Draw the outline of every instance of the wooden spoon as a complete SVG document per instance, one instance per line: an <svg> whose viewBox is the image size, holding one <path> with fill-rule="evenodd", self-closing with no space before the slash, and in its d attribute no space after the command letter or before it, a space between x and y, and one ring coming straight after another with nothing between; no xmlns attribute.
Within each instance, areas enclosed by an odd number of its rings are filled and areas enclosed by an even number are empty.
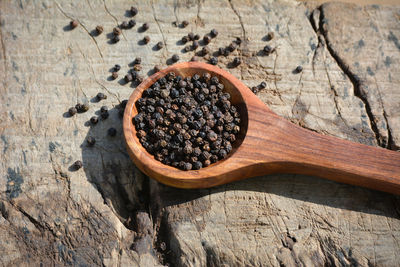
<svg viewBox="0 0 400 267"><path fill-rule="evenodd" d="M329 136L318 134L300 127L276 115L240 81L228 72L208 64L196 62L184 62L169 67L153 75L140 84L131 95L126 107L123 120L123 129L130 156L138 168L146 174L167 185L183 188L205 188L251 177L275 173L289 173L313 175L340 182L367 187L392 193L400 194L400 153L376 147L359 144ZM142 93L157 80L172 71L184 77L207 72L218 77L225 86L225 90L231 94L231 101L239 110L241 114L241 131L232 151L227 158L200 170L183 171L164 164L158 161L142 147L136 135L136 131L131 119L138 113L135 103Z"/></svg>

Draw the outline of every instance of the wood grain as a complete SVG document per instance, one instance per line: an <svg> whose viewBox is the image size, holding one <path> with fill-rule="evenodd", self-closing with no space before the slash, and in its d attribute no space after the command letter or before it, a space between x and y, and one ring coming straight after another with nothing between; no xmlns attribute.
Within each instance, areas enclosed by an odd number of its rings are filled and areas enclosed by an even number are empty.
<svg viewBox="0 0 400 267"><path fill-rule="evenodd" d="M194 62L184 62L172 66L153 75L143 82L133 93L130 98L124 115L123 124L124 133L130 156L137 166L146 174L165 184L182 188L205 188L227 183L237 180L262 175L276 173L290 173L314 175L337 181L366 187L396 194L400 194L400 153L370 146L359 144L329 136L318 134L293 124L275 114L263 103L242 83L232 75L225 71L209 64ZM172 70L183 77L197 73L209 72L218 77L232 97L232 103L240 108L242 124L240 136L228 158L203 169L190 171L183 171L163 164L152 157L141 145L136 135L136 131L131 119L138 113L134 103L152 83Z"/></svg>

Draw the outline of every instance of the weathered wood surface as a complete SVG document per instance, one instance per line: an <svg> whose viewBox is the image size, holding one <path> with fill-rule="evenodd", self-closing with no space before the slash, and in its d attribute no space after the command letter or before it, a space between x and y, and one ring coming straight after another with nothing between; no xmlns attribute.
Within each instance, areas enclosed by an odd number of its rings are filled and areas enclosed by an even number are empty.
<svg viewBox="0 0 400 267"><path fill-rule="evenodd" d="M118 44L108 44L107 34L120 22L128 19L125 15L133 1L0 1L0 76L0 149L2 153L0 168L0 264L5 266L26 265L57 265L154 266L168 263L179 266L294 266L349 265L372 266L396 266L400 261L400 204L398 196L300 175L276 175L256 178L206 190L179 190L161 185L140 173L133 165L127 155L123 140L121 123L116 106L130 95L134 87L108 80L110 68L118 62L124 74L135 57L142 56L144 76L156 64L164 64L173 53L179 53L182 61L190 58L194 53L183 54L177 40L190 31L203 35L214 27L221 33L209 46L214 49L227 45L236 37L246 40L235 54L220 60L219 66L223 68L238 54L245 64L229 71L250 87L266 79L268 87L258 95L273 111L302 126L318 132L370 145L378 145L396 150L400 148L400 40L400 6L359 6L335 3L311 8L295 1L227 1L148 1L135 3L139 10L136 20L138 24L134 29L126 31ZM111 109L110 118L93 127L88 127L87 120L105 104ZM69 118L64 113L79 101L91 104L88 112ZM142 22L148 22L151 44L146 46L138 44L145 34L136 32ZM267 57L257 53L266 43L276 48L276 52ZM90 101L99 91L108 94L107 100L97 103ZM73 172L69 167L77 158L83 161L83 169ZM106 32L95 38L89 34L100 23ZM94 136L98 140L94 148L87 148L85 142L87 136ZM166 41L166 47L159 51L152 51L153 44L162 40ZM80 21L81 26L71 31L68 26L71 17ZM190 20L188 29L177 28L172 22ZM115 127L119 134L114 138L106 137L108 127ZM261 39L271 30L276 38L268 42ZM292 72L298 64L305 69L300 75Z"/></svg>

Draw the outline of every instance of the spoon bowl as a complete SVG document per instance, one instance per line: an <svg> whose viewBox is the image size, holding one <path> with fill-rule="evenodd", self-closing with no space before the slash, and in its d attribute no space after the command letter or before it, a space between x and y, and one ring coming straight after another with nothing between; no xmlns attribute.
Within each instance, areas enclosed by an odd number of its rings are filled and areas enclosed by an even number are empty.
<svg viewBox="0 0 400 267"><path fill-rule="evenodd" d="M400 194L400 153L380 148L359 144L329 136L318 134L300 127L275 114L240 81L232 75L219 68L208 64L197 62L183 62L171 66L156 73L141 83L131 95L125 109L123 121L123 130L130 157L139 169L149 176L165 184L182 188L206 188L238 180L261 175L276 173L290 173L314 175L341 182L363 186L396 194ZM233 149L226 158L199 170L184 171L164 164L158 161L144 149L136 135L136 129L131 119L138 114L135 103L142 95L143 91L169 72L185 77L208 72L213 76L217 76L224 85L224 91L230 93L232 104L236 106L241 115L241 131L233 145Z"/></svg>

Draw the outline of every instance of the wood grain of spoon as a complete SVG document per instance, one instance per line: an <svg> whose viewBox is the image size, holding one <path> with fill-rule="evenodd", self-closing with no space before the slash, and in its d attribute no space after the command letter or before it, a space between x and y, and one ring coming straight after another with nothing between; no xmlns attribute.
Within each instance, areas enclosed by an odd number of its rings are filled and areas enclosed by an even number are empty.
<svg viewBox="0 0 400 267"><path fill-rule="evenodd" d="M275 114L239 80L227 72L219 68L208 64L196 62L186 62L173 65L153 75L141 83L131 95L126 107L123 120L123 130L130 157L141 171L162 183L179 188L205 188L223 184L251 177L276 173L289 173L313 175L340 182L371 188L396 194L400 194L400 153L377 147L368 146L313 132L298 126ZM157 80L172 71L184 77L207 72L218 77L230 94L232 103L237 106L241 114L241 131L232 151L227 158L200 170L183 171L164 164L158 161L142 147L136 135L136 130L131 119L138 113L135 103L142 93Z"/></svg>

